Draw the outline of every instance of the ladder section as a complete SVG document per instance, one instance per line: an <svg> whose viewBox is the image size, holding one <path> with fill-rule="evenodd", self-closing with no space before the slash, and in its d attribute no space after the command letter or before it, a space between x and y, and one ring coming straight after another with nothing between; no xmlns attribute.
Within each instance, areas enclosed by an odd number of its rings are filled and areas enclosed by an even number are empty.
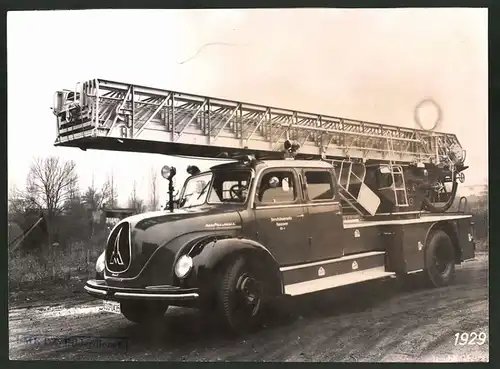
<svg viewBox="0 0 500 369"><path fill-rule="evenodd" d="M401 165L397 165L392 160L389 161L388 169L390 173L392 181L390 187L394 193L394 205L397 207L408 207L409 205L406 186L403 170ZM387 142L388 149L391 153L395 152L394 146L394 142L392 137L388 137Z"/></svg>
<svg viewBox="0 0 500 369"><path fill-rule="evenodd" d="M335 170L337 179L337 183L340 195L347 205L360 215L365 216L369 215L374 216L380 204L381 200L364 182L366 171L366 166L362 163L353 163L352 161L344 160L328 160L333 166ZM356 170L353 170L353 166L355 166Z"/></svg>
<svg viewBox="0 0 500 369"><path fill-rule="evenodd" d="M398 207L405 207L409 206L407 193L404 176L402 166L398 165L391 164L390 167L392 179L392 187L395 194L395 205Z"/></svg>
<svg viewBox="0 0 500 369"><path fill-rule="evenodd" d="M99 79L78 83L74 91L63 90L55 93L53 112L57 117L57 134L56 145L113 150L134 150L134 144L143 151L157 152L160 146L162 153L169 153L169 148L182 146L183 151L197 146L198 153L213 147L214 151L238 152L249 150L255 154L282 151L283 144L286 139L297 141L300 145L296 158L316 157L331 158L345 157L404 162L439 162L440 158L448 152L450 147L460 145L455 135L418 130L285 109L158 89ZM389 136L394 146L389 150L385 142ZM118 141L122 143L121 147L114 144Z"/></svg>

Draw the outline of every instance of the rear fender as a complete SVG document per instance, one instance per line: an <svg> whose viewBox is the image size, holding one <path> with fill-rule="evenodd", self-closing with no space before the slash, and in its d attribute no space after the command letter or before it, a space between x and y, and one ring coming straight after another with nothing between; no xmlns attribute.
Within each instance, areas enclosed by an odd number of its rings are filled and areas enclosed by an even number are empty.
<svg viewBox="0 0 500 369"><path fill-rule="evenodd" d="M459 237L459 232L457 224L453 221L440 221L432 224L428 231L426 236L425 245L429 243L432 233L437 230L441 230L445 232L450 238L454 248L455 252L455 263L458 264L462 261L462 252L461 243Z"/></svg>

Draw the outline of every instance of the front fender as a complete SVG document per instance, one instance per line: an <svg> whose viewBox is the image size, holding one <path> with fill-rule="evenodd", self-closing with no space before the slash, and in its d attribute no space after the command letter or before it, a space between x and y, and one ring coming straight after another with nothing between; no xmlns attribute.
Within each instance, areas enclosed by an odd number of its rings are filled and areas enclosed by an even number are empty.
<svg viewBox="0 0 500 369"><path fill-rule="evenodd" d="M259 243L252 240L226 235L216 235L203 237L185 247L183 254L187 254L193 258L193 271L187 279L179 282L183 287L196 287L200 289L204 295L213 295L213 292L217 291L217 281L228 261L240 255L251 258L258 261L257 265L264 274L265 281L273 295L279 295L283 293L283 282L278 263L269 250Z"/></svg>
<svg viewBox="0 0 500 369"><path fill-rule="evenodd" d="M227 232L215 233L212 231L205 231L203 232L193 232L187 233L173 239L157 244L142 244L143 251L147 245L150 251L141 255L142 260L138 259L134 260L139 264L139 271L134 276L126 277L116 277L106 274L105 277L108 284L117 287L132 287L137 288L146 286L167 285L181 286L180 282L176 279L174 271L175 264L180 256L190 251L193 246L198 244L203 239L217 237L235 237L235 234L231 234Z"/></svg>

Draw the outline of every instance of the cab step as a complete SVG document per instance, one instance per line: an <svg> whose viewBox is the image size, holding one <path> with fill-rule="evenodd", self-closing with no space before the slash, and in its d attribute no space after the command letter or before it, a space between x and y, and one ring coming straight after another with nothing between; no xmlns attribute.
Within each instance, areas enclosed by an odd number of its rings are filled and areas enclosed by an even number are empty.
<svg viewBox="0 0 500 369"><path fill-rule="evenodd" d="M321 261L290 266L280 268L282 273L285 286L285 294L293 296L305 294L361 282L376 279L393 276L396 273L386 271L385 262L385 251L373 251L364 253L349 255L338 258Z"/></svg>

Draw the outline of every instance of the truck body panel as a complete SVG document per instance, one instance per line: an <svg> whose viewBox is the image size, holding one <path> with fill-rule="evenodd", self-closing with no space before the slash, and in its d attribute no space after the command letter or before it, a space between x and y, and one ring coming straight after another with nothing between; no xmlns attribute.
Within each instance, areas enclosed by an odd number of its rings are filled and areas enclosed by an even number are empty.
<svg viewBox="0 0 500 369"><path fill-rule="evenodd" d="M86 290L95 296L112 299L143 299L162 299L173 305L197 306L202 299L209 301L216 291L221 269L227 262L242 256L253 258L267 274L270 287L276 294L298 295L370 280L421 271L426 268L424 255L429 238L434 230L444 230L451 240L456 251L456 264L474 256L474 240L470 214L460 213L435 214L420 212L411 212L399 215L390 214L364 219L344 219L334 170L330 164L321 162L283 160L279 161L261 161L253 165L246 184L247 197L239 203L231 197L238 195L238 183L231 181L230 197L218 204L208 202L217 190L212 188L217 181L225 181L230 173L244 170L245 166L237 163L225 164L212 168L214 180L202 186L208 188L205 202L183 209L177 209L172 213L158 212L133 216L125 219L112 231L106 249L106 268L103 281L87 283ZM174 267L182 255L188 255L194 264L186 279L176 277ZM130 254L121 257L131 265L110 265L117 250ZM129 245L118 230L128 224ZM203 173L186 179L184 193L190 179L208 177Z"/></svg>

